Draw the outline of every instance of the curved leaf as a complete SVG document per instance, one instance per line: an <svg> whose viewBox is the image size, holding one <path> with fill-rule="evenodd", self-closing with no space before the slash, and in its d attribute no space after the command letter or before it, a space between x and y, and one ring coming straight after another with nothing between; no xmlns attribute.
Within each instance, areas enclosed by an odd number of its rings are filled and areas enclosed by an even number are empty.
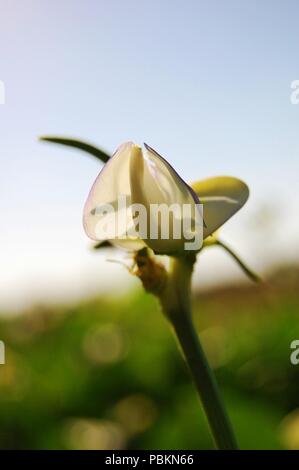
<svg viewBox="0 0 299 470"><path fill-rule="evenodd" d="M79 139L64 138L53 136L42 136L39 140L48 142L55 143L66 146L79 149L92 155L98 159L105 163L110 159L110 155L104 151L86 142L78 140Z"/></svg>

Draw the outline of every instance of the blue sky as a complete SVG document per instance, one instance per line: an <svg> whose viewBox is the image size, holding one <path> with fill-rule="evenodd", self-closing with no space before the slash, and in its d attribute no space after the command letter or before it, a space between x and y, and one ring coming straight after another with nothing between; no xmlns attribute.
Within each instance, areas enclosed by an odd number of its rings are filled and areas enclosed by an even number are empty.
<svg viewBox="0 0 299 470"><path fill-rule="evenodd" d="M77 297L113 286L118 289L129 276L122 267L107 263L102 257L88 252L89 243L82 229L82 207L100 164L77 152L39 143L36 137L46 134L73 136L89 140L112 152L121 143L128 140L148 143L164 155L187 181L213 175L230 174L244 179L251 187L251 198L245 209L223 228L223 238L234 246L254 267L263 270L272 264L293 259L297 256L299 231L297 204L298 199L299 107L290 103L291 82L299 77L298 51L299 37L298 19L299 5L297 1L264 0L260 1L175 1L29 0L0 0L0 78L6 87L6 103L0 106L0 209L3 215L0 234L2 275L0 291L0 308L17 307L40 301ZM224 281L240 274L224 254L216 251L204 255L196 277L203 283Z"/></svg>

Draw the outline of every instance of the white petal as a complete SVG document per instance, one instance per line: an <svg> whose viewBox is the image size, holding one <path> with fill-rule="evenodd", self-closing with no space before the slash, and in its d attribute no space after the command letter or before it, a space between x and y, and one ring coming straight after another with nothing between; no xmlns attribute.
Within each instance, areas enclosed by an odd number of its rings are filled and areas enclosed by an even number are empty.
<svg viewBox="0 0 299 470"><path fill-rule="evenodd" d="M205 223L204 232L204 238L212 234L240 209L246 202L249 196L249 190L246 184L242 181L233 177L219 176L192 183L191 186L198 196L203 205L203 215Z"/></svg>
<svg viewBox="0 0 299 470"><path fill-rule="evenodd" d="M131 158L130 169L131 195L133 204L141 204L147 208L147 226L152 228L156 221L150 216L150 206L163 204L169 206L175 204L181 208L181 215L169 216L166 222L169 227L169 236L166 240L160 236L156 239L150 236L150 232L144 242L157 253L172 253L184 250L186 239L182 232L180 238L175 237L173 231L173 218L177 220L182 228L182 221L183 205L188 205L191 209L191 216L194 221L194 215L197 210L196 206L199 202L198 198L191 188L187 185L167 161L151 148L145 144L146 150L145 155L142 154L141 149L134 151ZM159 236L161 233L161 223L157 228Z"/></svg>
<svg viewBox="0 0 299 470"><path fill-rule="evenodd" d="M121 196L126 203L128 208L131 204L131 199L129 173L130 157L135 144L132 142L127 142L119 147L100 172L93 185L88 197L84 208L83 221L84 228L86 233L91 239L99 241L107 239L116 246L134 250L139 249L146 245L141 240L135 237L127 238L122 238L125 234L125 225L118 224L116 236L113 236L113 232L112 215L105 216L100 212L105 204L111 205L117 210L119 196ZM105 236L99 229L99 222L103 225L107 222L108 232L109 236ZM127 213L126 223L130 226L135 226L130 213ZM118 213L114 214L117 218Z"/></svg>

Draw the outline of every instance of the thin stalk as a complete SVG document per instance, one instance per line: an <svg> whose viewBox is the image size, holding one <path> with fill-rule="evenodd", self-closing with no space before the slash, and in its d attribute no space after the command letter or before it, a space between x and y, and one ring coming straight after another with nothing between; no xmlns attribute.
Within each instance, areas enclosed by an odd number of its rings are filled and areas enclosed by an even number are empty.
<svg viewBox="0 0 299 470"><path fill-rule="evenodd" d="M229 255L233 257L233 258L238 264L245 273L252 281L257 282L261 282L261 278L248 267L239 257L228 245L218 239L217 239L214 244L215 245L221 246Z"/></svg>
<svg viewBox="0 0 299 470"><path fill-rule="evenodd" d="M191 282L191 278L194 260L183 258L173 258L169 276L168 285L161 299L161 302L165 313L171 323L181 348L199 395L215 444L218 449L237 449L237 444L213 373L208 363L193 324L191 314L191 304L190 300Z"/></svg>

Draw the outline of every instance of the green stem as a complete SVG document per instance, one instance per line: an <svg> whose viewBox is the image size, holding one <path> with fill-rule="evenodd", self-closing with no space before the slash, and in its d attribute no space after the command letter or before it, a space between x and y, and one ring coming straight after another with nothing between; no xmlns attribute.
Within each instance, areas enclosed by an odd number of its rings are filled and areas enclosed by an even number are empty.
<svg viewBox="0 0 299 470"><path fill-rule="evenodd" d="M228 245L218 239L217 239L214 244L215 245L221 246L229 255L233 257L234 260L238 263L241 268L250 279L255 282L261 282L261 278L248 267L239 257Z"/></svg>
<svg viewBox="0 0 299 470"><path fill-rule="evenodd" d="M214 375L208 363L193 324L191 314L191 303L190 299L191 283L191 278L194 260L183 258L173 258L167 286L161 298L161 302L165 313L170 321L177 337L201 400L217 449L237 449L236 441L218 389Z"/></svg>

